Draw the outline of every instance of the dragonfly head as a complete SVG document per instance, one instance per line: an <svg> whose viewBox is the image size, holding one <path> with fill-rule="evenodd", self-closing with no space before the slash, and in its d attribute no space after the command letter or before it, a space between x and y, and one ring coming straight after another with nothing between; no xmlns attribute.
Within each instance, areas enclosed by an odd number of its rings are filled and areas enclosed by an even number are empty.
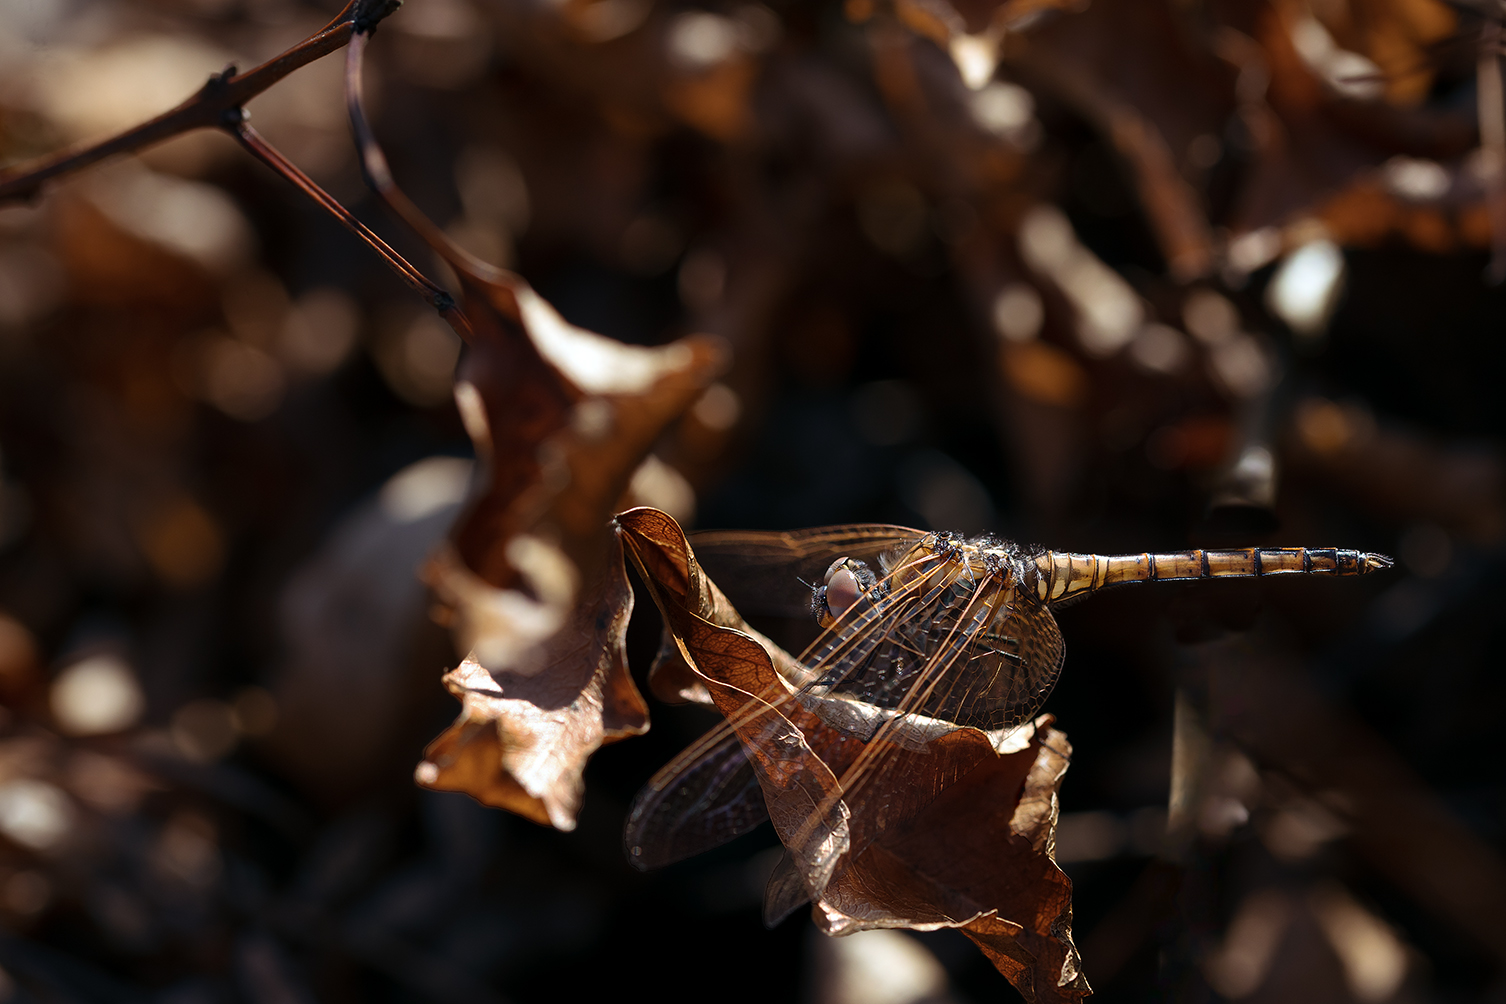
<svg viewBox="0 0 1506 1004"><path fill-rule="evenodd" d="M821 584L813 587L812 610L821 625L830 628L876 583L876 576L866 563L845 556L833 562L826 571Z"/></svg>

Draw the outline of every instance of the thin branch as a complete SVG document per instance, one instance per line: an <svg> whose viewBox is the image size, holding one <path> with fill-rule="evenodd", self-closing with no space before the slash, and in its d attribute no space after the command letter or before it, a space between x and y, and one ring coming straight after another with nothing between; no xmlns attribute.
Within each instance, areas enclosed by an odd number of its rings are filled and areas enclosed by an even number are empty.
<svg viewBox="0 0 1506 1004"><path fill-rule="evenodd" d="M425 276L248 125L244 104L298 69L348 44L353 37L368 38L379 22L398 9L401 0L350 0L340 14L320 31L247 73L237 75L233 66L211 77L199 92L168 112L103 142L59 152L34 163L0 173L0 203L33 197L49 179L80 170L115 155L138 150L196 129L212 127L229 133L255 158L276 171L368 245L463 336L469 335L469 324L449 293Z"/></svg>
<svg viewBox="0 0 1506 1004"><path fill-rule="evenodd" d="M426 277L293 163L266 141L253 127L243 120L234 126L225 128L250 154L286 179L368 245L406 282L440 312L454 308L453 298L444 290Z"/></svg>
<svg viewBox="0 0 1506 1004"><path fill-rule="evenodd" d="M363 174L369 186L395 214L465 279L493 288L512 290L520 283L517 276L482 260L459 246L416 206L395 183L388 163L375 137L364 109L362 74L364 50L371 33L359 31L349 40L346 58L346 102Z"/></svg>
<svg viewBox="0 0 1506 1004"><path fill-rule="evenodd" d="M36 197L44 183L119 154L136 151L196 129L215 127L233 131L244 120L243 105L291 73L347 44L355 33L369 34L381 20L397 9L397 0L351 0L338 16L320 31L249 72L237 75L234 65L211 77L197 93L175 108L105 141L61 151L24 165L0 172L0 203Z"/></svg>

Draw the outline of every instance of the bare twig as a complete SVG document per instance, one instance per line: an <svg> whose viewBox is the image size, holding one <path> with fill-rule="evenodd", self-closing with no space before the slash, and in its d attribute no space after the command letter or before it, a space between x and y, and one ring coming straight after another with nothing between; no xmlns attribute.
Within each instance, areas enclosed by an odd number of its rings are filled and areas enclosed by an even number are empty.
<svg viewBox="0 0 1506 1004"><path fill-rule="evenodd" d="M235 128L244 120L243 105L296 70L344 46L357 31L369 33L379 21L398 8L394 0L353 0L323 29L260 66L238 76L234 65L211 77L198 92L177 107L107 140L55 153L36 161L0 172L0 203L36 197L45 182L123 153L136 151L199 128Z"/></svg>
<svg viewBox="0 0 1506 1004"><path fill-rule="evenodd" d="M234 66L210 78L199 92L168 112L103 142L51 155L41 161L0 173L0 203L34 197L47 181L85 168L115 155L140 150L167 139L202 128L218 128L230 134L254 157L289 181L375 251L403 279L432 306L464 337L470 333L469 324L450 294L420 272L248 125L244 104L297 69L355 40L368 38L379 22L398 8L401 0L351 0L336 18L317 33L245 74L236 75Z"/></svg>

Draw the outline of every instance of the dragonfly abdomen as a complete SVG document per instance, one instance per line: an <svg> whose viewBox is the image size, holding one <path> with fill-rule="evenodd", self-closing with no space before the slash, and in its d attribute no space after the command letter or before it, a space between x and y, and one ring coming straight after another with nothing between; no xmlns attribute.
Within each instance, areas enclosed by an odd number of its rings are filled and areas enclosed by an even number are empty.
<svg viewBox="0 0 1506 1004"><path fill-rule="evenodd" d="M1038 599L1052 604L1106 587L1130 582L1298 574L1357 575L1392 567L1391 559L1382 555L1339 548L1295 548L1195 549L1177 552L1103 555L1048 551L1036 557Z"/></svg>

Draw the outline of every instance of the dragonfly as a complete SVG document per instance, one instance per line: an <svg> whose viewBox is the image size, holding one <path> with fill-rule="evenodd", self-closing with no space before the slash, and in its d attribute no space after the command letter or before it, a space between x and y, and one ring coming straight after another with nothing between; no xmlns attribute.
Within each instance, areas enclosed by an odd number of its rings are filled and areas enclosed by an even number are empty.
<svg viewBox="0 0 1506 1004"><path fill-rule="evenodd" d="M835 734L843 747L838 779L844 819L862 819L869 838L883 830L893 800L887 793L936 780L916 769L914 755L941 736L966 727L984 732L1000 752L1035 720L1061 673L1065 645L1052 611L1110 587L1146 582L1301 575L1348 576L1372 573L1393 565L1384 555L1339 548L1245 548L1109 555L1056 551L1001 539L883 525L856 525L783 532L712 532L691 537L697 561L744 612L803 613L819 624L820 634L783 673L795 700ZM635 799L624 833L629 860L640 869L663 866L724 843L768 820L770 811L733 717L712 730L657 773ZM820 831L833 806L811 806L805 839L787 840L786 868L771 883L764 917L774 924L822 888L863 847Z"/></svg>

